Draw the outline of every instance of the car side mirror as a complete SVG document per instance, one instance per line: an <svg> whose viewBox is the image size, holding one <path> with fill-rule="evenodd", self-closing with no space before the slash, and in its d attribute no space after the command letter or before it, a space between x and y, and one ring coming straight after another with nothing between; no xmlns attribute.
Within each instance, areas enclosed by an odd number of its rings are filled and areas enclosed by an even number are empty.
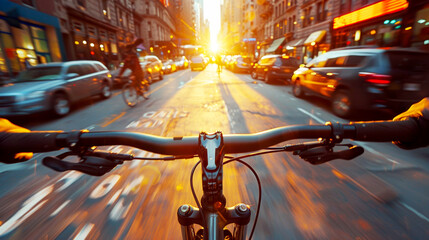
<svg viewBox="0 0 429 240"><path fill-rule="evenodd" d="M77 73L68 73L66 76L66 80L67 80L78 77L80 75Z"/></svg>

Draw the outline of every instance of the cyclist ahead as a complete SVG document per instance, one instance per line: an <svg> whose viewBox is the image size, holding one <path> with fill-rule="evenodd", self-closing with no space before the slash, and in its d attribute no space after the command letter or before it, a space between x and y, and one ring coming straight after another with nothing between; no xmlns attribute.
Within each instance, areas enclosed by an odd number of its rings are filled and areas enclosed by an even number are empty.
<svg viewBox="0 0 429 240"><path fill-rule="evenodd" d="M118 78L120 78L126 69L130 69L132 72L132 76L134 76L134 78L132 78L133 84L139 94L141 94L142 89L141 91L142 84L140 83L144 82L144 84L148 84L144 79L144 73L139 61L136 50L136 47L142 43L144 41L140 38L134 41L134 42L127 45L126 44L124 55L125 53L124 61L123 65L124 64L119 73Z"/></svg>
<svg viewBox="0 0 429 240"><path fill-rule="evenodd" d="M217 72L221 72L222 70L222 59L220 54L217 54L216 56Z"/></svg>

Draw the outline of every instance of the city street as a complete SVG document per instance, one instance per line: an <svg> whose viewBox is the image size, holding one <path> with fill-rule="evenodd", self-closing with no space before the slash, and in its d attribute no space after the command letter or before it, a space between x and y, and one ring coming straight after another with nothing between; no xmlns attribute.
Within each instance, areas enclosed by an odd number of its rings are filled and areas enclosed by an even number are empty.
<svg viewBox="0 0 429 240"><path fill-rule="evenodd" d="M336 160L326 164L313 166L290 153L276 153L244 160L256 169L262 183L262 206L253 239L426 239L429 234L429 149L406 151L398 148L390 143L375 143L346 141L365 147L365 154L351 161ZM133 161L120 165L102 177L88 176L76 171L56 172L42 165L42 158L57 155L63 151L45 153L38 153L28 162L12 165L0 164L0 186L0 239L181 239L180 226L177 220L177 210L180 205L187 203L195 206L189 183L192 168L198 160L191 159L166 162ZM211 64L203 71L182 70L165 76L151 85L150 98L131 108L124 103L119 89L115 90L113 96L105 101L95 97L78 105L64 118L54 119L39 115L33 117L16 119L16 123L32 130L46 130L135 131L168 137L196 135L201 131L210 132L221 130L224 134L241 133L253 133L287 125L310 124L323 124L328 121L349 122L334 115L329 109L329 103L314 97L300 99L293 96L290 84L267 84L260 80L253 80L249 74L236 74L224 69L218 77L215 64ZM242 202L252 207L252 219L247 229L249 235L254 221L258 196L258 185L250 170L238 162L224 165L224 193L229 207ZM138 156L155 156L149 153L123 146L113 146L101 148L124 153L131 152ZM200 168L193 177L199 199L202 193ZM387 119L393 117L387 113L382 115L363 116L361 120Z"/></svg>

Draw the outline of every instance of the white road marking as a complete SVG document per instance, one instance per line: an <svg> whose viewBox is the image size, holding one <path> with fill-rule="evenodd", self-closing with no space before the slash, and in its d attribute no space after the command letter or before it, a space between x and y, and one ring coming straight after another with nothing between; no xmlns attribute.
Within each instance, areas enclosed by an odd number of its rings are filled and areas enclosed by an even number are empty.
<svg viewBox="0 0 429 240"><path fill-rule="evenodd" d="M109 218L112 220L119 220L124 219L132 205L132 201L126 208L124 205L124 200L122 197L118 202L113 208L109 215Z"/></svg>
<svg viewBox="0 0 429 240"><path fill-rule="evenodd" d="M74 239L75 240L85 240L86 238L89 234L94 226L94 224L90 223L88 224L86 224L76 236Z"/></svg>
<svg viewBox="0 0 429 240"><path fill-rule="evenodd" d="M60 179L56 182L59 182L63 180L65 180L65 181L64 185L57 189L56 192L59 192L63 190L72 184L80 178L83 174L79 172L75 171L71 171L66 174Z"/></svg>
<svg viewBox="0 0 429 240"><path fill-rule="evenodd" d="M5 222L0 226L0 236L6 235L18 227L29 217L47 202L47 200L40 202L43 199L53 191L54 187L55 186L51 185L46 187L35 194L24 202L22 208L17 212L11 218Z"/></svg>
<svg viewBox="0 0 429 240"><path fill-rule="evenodd" d="M120 175L115 174L109 176L100 183L92 192L89 197L93 199L95 199L100 198L104 196L113 189L114 185L119 181L120 177Z"/></svg>
<svg viewBox="0 0 429 240"><path fill-rule="evenodd" d="M399 204L400 204L415 214L422 219L428 222L429 222L429 219L425 216L410 206L403 202L399 202Z"/></svg>
<svg viewBox="0 0 429 240"><path fill-rule="evenodd" d="M68 200L65 202L53 212L50 216L50 217L54 217L55 216L67 205L72 201L70 200Z"/></svg>
<svg viewBox="0 0 429 240"><path fill-rule="evenodd" d="M309 112L301 108L298 108L296 109L303 113L307 115L312 118L318 122L322 124L326 123L327 122L323 120Z"/></svg>

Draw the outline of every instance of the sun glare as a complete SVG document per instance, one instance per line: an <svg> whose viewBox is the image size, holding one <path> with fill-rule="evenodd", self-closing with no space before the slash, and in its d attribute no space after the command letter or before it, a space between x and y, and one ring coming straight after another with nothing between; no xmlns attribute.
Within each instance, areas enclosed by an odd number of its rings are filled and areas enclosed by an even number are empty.
<svg viewBox="0 0 429 240"><path fill-rule="evenodd" d="M210 48L213 53L217 53L219 50L219 46L217 42L211 42L211 44Z"/></svg>

